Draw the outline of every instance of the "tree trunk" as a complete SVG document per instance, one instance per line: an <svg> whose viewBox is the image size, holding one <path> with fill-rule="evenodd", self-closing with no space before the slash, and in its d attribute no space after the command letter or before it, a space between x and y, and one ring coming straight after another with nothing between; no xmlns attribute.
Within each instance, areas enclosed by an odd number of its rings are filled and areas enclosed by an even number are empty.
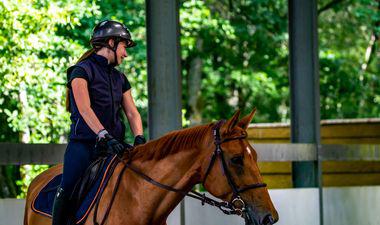
<svg viewBox="0 0 380 225"><path fill-rule="evenodd" d="M19 171L19 167L17 166L0 166L0 198L15 198L17 195L17 186L15 181L16 177L15 175L17 171L18 173Z"/></svg>
<svg viewBox="0 0 380 225"><path fill-rule="evenodd" d="M193 125L198 125L202 123L202 112L200 106L200 99L201 95L200 90L201 90L202 68L203 64L202 60L200 56L197 56L192 60L190 64L190 68L188 76L188 83L189 105L191 110L190 113L190 123L193 127ZM203 39L199 38L198 38L196 42L196 48L197 52L201 52L203 48Z"/></svg>

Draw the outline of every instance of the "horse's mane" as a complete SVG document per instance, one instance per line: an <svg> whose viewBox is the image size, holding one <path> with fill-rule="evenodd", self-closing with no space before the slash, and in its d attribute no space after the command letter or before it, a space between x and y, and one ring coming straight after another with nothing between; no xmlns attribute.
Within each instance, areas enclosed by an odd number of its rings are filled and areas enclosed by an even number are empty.
<svg viewBox="0 0 380 225"><path fill-rule="evenodd" d="M207 134L211 135L211 128L213 123L208 124L196 126L191 128L184 129L171 132L155 140L150 141L143 145L139 146L134 149L133 159L151 160L159 160L170 154L176 153L182 149L189 149L194 148L200 145L204 139Z"/></svg>

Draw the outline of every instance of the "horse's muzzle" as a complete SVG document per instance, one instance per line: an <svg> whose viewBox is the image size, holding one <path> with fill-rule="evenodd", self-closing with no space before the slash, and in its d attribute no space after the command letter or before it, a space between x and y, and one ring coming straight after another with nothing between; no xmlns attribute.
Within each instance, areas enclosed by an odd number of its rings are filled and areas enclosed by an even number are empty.
<svg viewBox="0 0 380 225"><path fill-rule="evenodd" d="M246 210L243 215L243 216L245 220L245 225L272 225L276 223L278 221L269 213L264 214L256 213L254 211L249 205L246 209Z"/></svg>

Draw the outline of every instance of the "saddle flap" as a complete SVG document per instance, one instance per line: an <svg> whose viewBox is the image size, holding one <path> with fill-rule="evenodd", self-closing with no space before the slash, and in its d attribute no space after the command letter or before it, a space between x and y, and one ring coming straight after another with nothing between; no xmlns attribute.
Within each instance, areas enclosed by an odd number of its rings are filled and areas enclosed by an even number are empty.
<svg viewBox="0 0 380 225"><path fill-rule="evenodd" d="M80 180L85 183L82 185L79 181L75 186L75 190L70 197L70 207L73 211L68 213L72 214L69 217L72 224L79 224L84 222L96 199L101 196L118 162L117 157L113 156L95 161L88 169ZM51 217L55 194L62 178L62 174L59 174L48 182L31 203L31 207L33 211L41 215Z"/></svg>
<svg viewBox="0 0 380 225"><path fill-rule="evenodd" d="M78 208L85 197L90 190L101 174L105 163L107 159L106 157L102 157L93 162L86 170L82 177L78 181L75 186L70 198L70 200L74 209Z"/></svg>

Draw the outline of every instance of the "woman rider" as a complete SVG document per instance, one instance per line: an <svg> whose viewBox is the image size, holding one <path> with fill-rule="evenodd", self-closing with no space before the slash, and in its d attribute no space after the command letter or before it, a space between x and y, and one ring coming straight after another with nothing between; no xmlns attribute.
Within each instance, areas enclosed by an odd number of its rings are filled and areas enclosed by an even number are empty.
<svg viewBox="0 0 380 225"><path fill-rule="evenodd" d="M96 157L94 146L100 147L117 154L122 154L124 147L123 141L125 128L119 117L119 112L123 109L135 138L134 145L145 143L141 118L131 94L130 85L125 75L117 70L115 66L119 65L127 55L126 49L136 45L132 39L129 31L122 23L107 20L99 23L94 29L92 37L90 42L93 48L84 54L80 59L77 64L69 68L67 72L68 76L67 91L67 106L70 111L72 124L69 138L69 142L65 153L63 173L61 185L57 192L54 202L52 224L57 225L64 224L67 216L65 210L67 207L68 198L73 190L75 184L86 169Z"/></svg>

